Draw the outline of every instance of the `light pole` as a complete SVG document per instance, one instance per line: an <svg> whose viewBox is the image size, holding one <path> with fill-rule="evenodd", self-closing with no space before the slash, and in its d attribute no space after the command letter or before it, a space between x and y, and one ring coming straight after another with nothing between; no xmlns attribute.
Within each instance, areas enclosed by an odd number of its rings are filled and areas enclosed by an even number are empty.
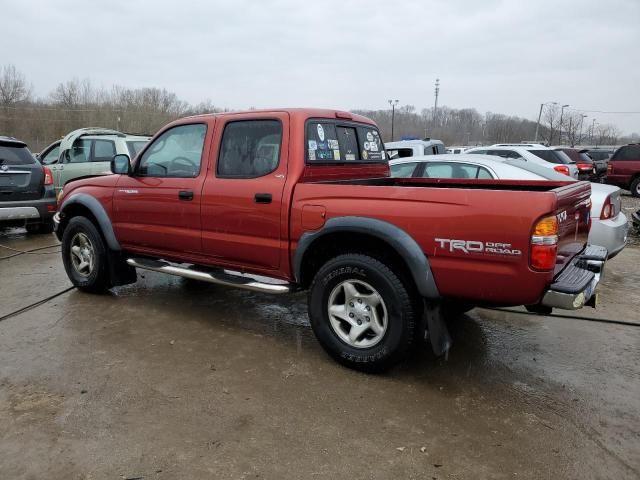
<svg viewBox="0 0 640 480"><path fill-rule="evenodd" d="M568 104L561 106L561 113L559 127L559 144L562 145L562 137L563 119L563 114L564 108L571 106Z"/></svg>
<svg viewBox="0 0 640 480"><path fill-rule="evenodd" d="M390 105L392 109L391 133L391 140L393 143L394 139L394 128L395 112L395 108L396 106L399 102L399 100L393 100L389 99L388 102Z"/></svg>
<svg viewBox="0 0 640 480"><path fill-rule="evenodd" d="M545 105L557 105L557 102L546 102L540 104L540 109L535 132L535 136L534 140L537 141L538 139L539 128L541 119L542 112Z"/></svg>

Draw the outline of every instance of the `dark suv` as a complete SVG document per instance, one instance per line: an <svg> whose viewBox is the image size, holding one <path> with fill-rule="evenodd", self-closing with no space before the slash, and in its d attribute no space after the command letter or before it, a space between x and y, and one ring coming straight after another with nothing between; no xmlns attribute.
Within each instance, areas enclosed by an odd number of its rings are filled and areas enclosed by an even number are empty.
<svg viewBox="0 0 640 480"><path fill-rule="evenodd" d="M609 161L607 175L607 183L619 186L619 187L630 190L633 196L640 197L640 144L628 144L617 149Z"/></svg>
<svg viewBox="0 0 640 480"><path fill-rule="evenodd" d="M37 161L24 143L12 137L0 136L0 226L26 226L28 233L51 233L53 229L53 216L57 208L52 173L48 168L43 166Z"/></svg>

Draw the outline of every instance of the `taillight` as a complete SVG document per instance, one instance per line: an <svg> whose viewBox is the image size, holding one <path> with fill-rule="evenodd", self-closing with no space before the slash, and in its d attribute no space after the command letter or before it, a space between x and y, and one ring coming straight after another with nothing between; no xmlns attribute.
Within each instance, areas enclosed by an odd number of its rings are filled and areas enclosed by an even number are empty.
<svg viewBox="0 0 640 480"><path fill-rule="evenodd" d="M593 168L592 164L584 163L577 163L576 165L579 170L584 171L591 171Z"/></svg>
<svg viewBox="0 0 640 480"><path fill-rule="evenodd" d="M53 185L54 182L53 177L51 170L47 167L45 167L47 166L43 167L44 179L44 185Z"/></svg>
<svg viewBox="0 0 640 480"><path fill-rule="evenodd" d="M554 165L554 170L565 175L570 176L570 171L568 166L564 165L556 165L555 167Z"/></svg>
<svg viewBox="0 0 640 480"><path fill-rule="evenodd" d="M550 216L540 219L535 226L531 237L530 264L533 269L538 270L550 270L554 268L556 262L558 238L559 226L558 220L556 216Z"/></svg>
<svg viewBox="0 0 640 480"><path fill-rule="evenodd" d="M611 200L611 196L607 196L606 200L605 201L600 215L600 219L603 220L609 219L614 217L616 213L615 212L615 206Z"/></svg>
<svg viewBox="0 0 640 480"><path fill-rule="evenodd" d="M607 168L607 174L612 174L613 172L613 165L610 163L608 163Z"/></svg>

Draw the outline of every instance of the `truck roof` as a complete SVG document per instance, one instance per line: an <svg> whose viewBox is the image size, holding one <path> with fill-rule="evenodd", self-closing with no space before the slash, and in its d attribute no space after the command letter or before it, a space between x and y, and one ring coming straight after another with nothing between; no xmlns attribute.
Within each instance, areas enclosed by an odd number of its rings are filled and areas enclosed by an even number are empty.
<svg viewBox="0 0 640 480"><path fill-rule="evenodd" d="M255 114L260 115L271 113L280 112L288 113L293 118L335 118L369 124L375 124L372 120L366 117L346 111L332 109L310 108L273 108L269 109L263 109L236 111L205 114L197 115L185 118L189 119L196 118L221 118L239 115Z"/></svg>

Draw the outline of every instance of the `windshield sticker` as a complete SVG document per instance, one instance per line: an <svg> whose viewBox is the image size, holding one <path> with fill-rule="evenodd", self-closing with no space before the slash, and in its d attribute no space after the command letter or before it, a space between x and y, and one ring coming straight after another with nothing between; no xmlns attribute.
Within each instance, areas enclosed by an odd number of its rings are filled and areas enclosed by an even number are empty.
<svg viewBox="0 0 640 480"><path fill-rule="evenodd" d="M370 148L370 143L368 142L364 142L364 145L363 146L365 150L369 150Z"/></svg>
<svg viewBox="0 0 640 480"><path fill-rule="evenodd" d="M308 143L308 147L310 151L313 150L317 150L317 142L314 140L309 140Z"/></svg>
<svg viewBox="0 0 640 480"><path fill-rule="evenodd" d="M368 158L368 154L366 150L363 150L362 155L363 160L367 160Z"/></svg>
<svg viewBox="0 0 640 480"><path fill-rule="evenodd" d="M309 160L316 160L316 150L310 149L309 148L308 155Z"/></svg>
<svg viewBox="0 0 640 480"><path fill-rule="evenodd" d="M355 161L355 154L351 153L347 153L345 156L345 160L348 161Z"/></svg>
<svg viewBox="0 0 640 480"><path fill-rule="evenodd" d="M329 149L334 150L340 149L339 148L338 141L334 139L328 139L327 141Z"/></svg>
<svg viewBox="0 0 640 480"><path fill-rule="evenodd" d="M321 124L318 124L317 127L318 139L319 137L320 141L324 141L325 139L325 133L323 128Z"/></svg>
<svg viewBox="0 0 640 480"><path fill-rule="evenodd" d="M381 151L381 157L384 161L385 157L385 152L383 151Z"/></svg>
<svg viewBox="0 0 640 480"><path fill-rule="evenodd" d="M367 140L367 141L372 142L373 140L373 136L372 132L367 132L366 136Z"/></svg>
<svg viewBox="0 0 640 480"><path fill-rule="evenodd" d="M373 152L377 152L378 151L378 147L376 143L374 142L370 142L369 145L369 150Z"/></svg>
<svg viewBox="0 0 640 480"><path fill-rule="evenodd" d="M338 150L333 150L334 160L339 161L340 159L340 151Z"/></svg>

